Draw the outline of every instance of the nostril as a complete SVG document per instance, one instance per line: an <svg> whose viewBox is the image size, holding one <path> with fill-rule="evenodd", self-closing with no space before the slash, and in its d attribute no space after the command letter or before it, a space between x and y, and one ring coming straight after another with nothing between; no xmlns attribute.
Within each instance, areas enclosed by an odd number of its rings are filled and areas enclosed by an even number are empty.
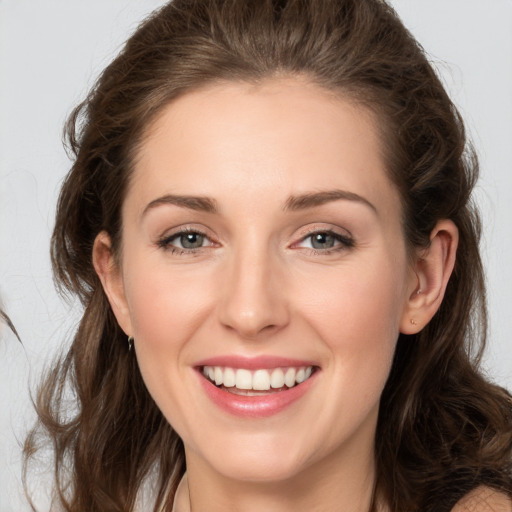
<svg viewBox="0 0 512 512"><path fill-rule="evenodd" d="M230 283L225 287L224 295L219 303L219 320L225 327L235 331L242 339L254 340L263 334L268 335L276 332L288 323L289 317L287 302L283 294L284 286L278 287L279 280L270 276L268 271L245 264L244 269L231 278Z"/></svg>

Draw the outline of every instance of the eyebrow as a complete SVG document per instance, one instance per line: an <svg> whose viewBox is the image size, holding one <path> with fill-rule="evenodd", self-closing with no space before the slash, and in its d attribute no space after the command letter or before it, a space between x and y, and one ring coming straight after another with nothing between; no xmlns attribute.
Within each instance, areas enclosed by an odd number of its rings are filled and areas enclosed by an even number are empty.
<svg viewBox="0 0 512 512"><path fill-rule="evenodd" d="M327 203L339 200L347 200L361 203L367 206L376 213L378 213L376 207L369 201L363 197L355 193L343 190L336 189L334 190L306 193L294 196L290 196L286 201L283 208L284 211L298 211L323 205ZM150 202L143 210L142 217L150 210L159 206L168 204L177 206L183 208L214 214L218 213L217 202L212 198L200 196L177 195L167 194Z"/></svg>
<svg viewBox="0 0 512 512"><path fill-rule="evenodd" d="M218 211L216 200L207 197L197 196L174 195L168 194L154 200L147 204L141 216L143 216L150 210L159 206L168 204L197 211L201 211L209 213L217 213Z"/></svg>
<svg viewBox="0 0 512 512"><path fill-rule="evenodd" d="M290 196L287 200L284 207L284 211L298 211L322 205L331 202L339 200L346 200L361 203L367 206L377 214L379 214L375 206L365 198L353 192L336 189L334 190L306 193L295 196Z"/></svg>

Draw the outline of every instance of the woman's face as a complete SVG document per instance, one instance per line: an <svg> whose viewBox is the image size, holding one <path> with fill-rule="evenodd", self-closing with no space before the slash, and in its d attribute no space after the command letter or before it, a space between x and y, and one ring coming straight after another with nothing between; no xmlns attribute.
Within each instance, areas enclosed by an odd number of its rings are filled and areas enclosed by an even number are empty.
<svg viewBox="0 0 512 512"><path fill-rule="evenodd" d="M255 86L241 83L216 85L183 96L165 108L149 130L139 153L123 208L122 254L113 306L123 329L135 338L136 354L144 380L158 407L185 442L188 467L202 467L226 477L249 481L277 481L339 460L371 465L379 399L388 375L400 327L405 320L407 301L417 285L416 278L408 263L402 230L399 194L387 177L374 119L368 111L302 80L280 79Z"/></svg>

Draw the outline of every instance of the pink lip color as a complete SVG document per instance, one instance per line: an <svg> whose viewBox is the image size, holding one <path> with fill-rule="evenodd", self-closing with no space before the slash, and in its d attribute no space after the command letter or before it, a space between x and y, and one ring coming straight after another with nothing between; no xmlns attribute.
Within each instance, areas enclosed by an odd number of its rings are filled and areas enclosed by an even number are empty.
<svg viewBox="0 0 512 512"><path fill-rule="evenodd" d="M253 370L258 369L271 369L281 367L297 367L318 366L316 362L288 358L273 356L246 357L230 355L214 357L200 361L195 365L196 367L211 366L227 367Z"/></svg>
<svg viewBox="0 0 512 512"><path fill-rule="evenodd" d="M198 371L197 374L201 384L208 397L218 406L225 411L236 416L250 418L264 418L278 413L301 398L313 385L319 372L317 371L312 374L310 378L288 390L270 393L265 395L251 396L237 395L217 387Z"/></svg>

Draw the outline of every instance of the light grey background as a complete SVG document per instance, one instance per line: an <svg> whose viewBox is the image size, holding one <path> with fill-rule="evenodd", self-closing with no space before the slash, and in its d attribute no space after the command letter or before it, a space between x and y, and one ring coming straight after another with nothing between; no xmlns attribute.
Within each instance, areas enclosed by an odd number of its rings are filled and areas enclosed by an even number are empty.
<svg viewBox="0 0 512 512"><path fill-rule="evenodd" d="M29 509L23 502L20 480L21 460L19 445L34 418L29 398L29 385L34 386L42 366L71 335L79 313L78 309L61 301L54 290L50 271L48 251L57 192L70 163L61 146L62 126L72 107L82 99L98 73L112 58L143 16L164 2L157 0L0 0L0 297L23 339L24 347L4 328L0 336L0 512L19 512ZM485 233L482 247L488 275L490 318L490 342L485 364L489 377L512 390L512 222L512 0L394 0L393 4L408 26L431 56L464 117L480 156L482 175L476 194L484 215ZM42 474L36 499L44 505L45 481Z"/></svg>

